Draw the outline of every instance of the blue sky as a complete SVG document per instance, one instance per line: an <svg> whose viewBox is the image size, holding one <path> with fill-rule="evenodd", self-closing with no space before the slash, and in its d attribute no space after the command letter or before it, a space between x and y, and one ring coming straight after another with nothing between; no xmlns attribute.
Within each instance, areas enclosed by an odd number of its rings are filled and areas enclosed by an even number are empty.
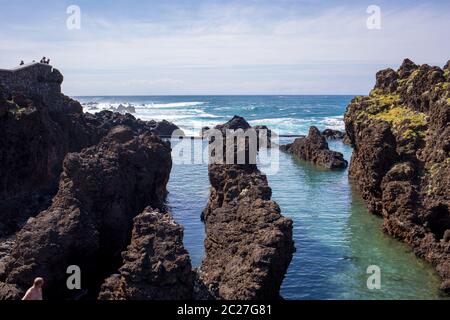
<svg viewBox="0 0 450 320"><path fill-rule="evenodd" d="M22 59L28 62L46 56L51 57L53 65L65 74L64 93L71 95L137 95L190 94L365 94L373 86L375 72L382 68L398 66L406 56L417 62L443 66L450 57L450 42L447 37L450 26L450 1L300 1L286 0L264 1L195 1L178 0L154 1L132 0L101 1L21 0L10 1L0 0L0 68L14 67ZM381 30L370 30L365 26L369 14L365 11L369 5L378 5L381 9ZM67 30L67 7L74 4L81 8L81 30Z"/></svg>

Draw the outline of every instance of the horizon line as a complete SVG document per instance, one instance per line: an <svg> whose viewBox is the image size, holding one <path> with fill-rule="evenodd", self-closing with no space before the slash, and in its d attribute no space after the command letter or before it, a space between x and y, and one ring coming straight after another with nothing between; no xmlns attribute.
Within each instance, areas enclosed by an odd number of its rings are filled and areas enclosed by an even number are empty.
<svg viewBox="0 0 450 320"><path fill-rule="evenodd" d="M122 94L118 95L67 95L74 98L100 97L192 97L209 96L213 97L238 96L248 97L255 96L282 96L280 97L289 96L333 96L366 96L369 94L151 94L147 95L141 94L136 95L130 94Z"/></svg>

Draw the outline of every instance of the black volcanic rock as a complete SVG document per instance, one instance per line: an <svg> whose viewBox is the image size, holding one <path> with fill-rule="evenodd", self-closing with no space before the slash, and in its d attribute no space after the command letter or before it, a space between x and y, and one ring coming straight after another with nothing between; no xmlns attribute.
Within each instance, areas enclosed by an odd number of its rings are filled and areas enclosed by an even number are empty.
<svg viewBox="0 0 450 320"><path fill-rule="evenodd" d="M91 130L99 136L102 137L114 127L116 126L123 125L130 127L137 133L151 132L160 136L171 136L174 131L180 129L178 126L165 120L158 122L153 120L149 121L144 121L136 118L130 114L122 114L106 110L95 114L84 114L82 120L87 128L87 130Z"/></svg>
<svg viewBox="0 0 450 320"><path fill-rule="evenodd" d="M322 133L323 136L328 139L335 140L343 140L345 137L345 133L337 130L329 129L325 129Z"/></svg>
<svg viewBox="0 0 450 320"><path fill-rule="evenodd" d="M329 150L328 144L325 138L316 127L311 127L308 136L304 138L298 138L291 144L283 146L279 149L283 151L290 153L299 158L306 161L309 161L317 165L330 169L342 169L347 167L348 163L344 158L342 154L338 152Z"/></svg>
<svg viewBox="0 0 450 320"><path fill-rule="evenodd" d="M88 294L95 294L101 280L107 274L113 271L120 261L120 254L128 245L133 219L148 205L155 207L161 206L167 193L166 188L171 168L171 160L170 147L158 138L149 133L137 136L131 128L120 126L114 128L98 145L84 150L80 153L69 153L65 159L58 192L50 208L29 221L17 235L10 253L0 263L0 287L6 290L0 292L0 299L9 298L12 292L23 294L35 277L40 276L46 280L46 296L55 300L71 296L65 285L67 266L76 265L81 267L85 281L84 288L89 290Z"/></svg>
<svg viewBox="0 0 450 320"><path fill-rule="evenodd" d="M59 176L62 171L62 164L66 155L71 152L78 152L87 147L95 145L115 126L125 125L131 128L136 134L151 133L159 135L171 135L176 126L166 121L159 122L153 121L147 122L135 119L132 115L126 115L105 111L94 115L82 113L82 109L80 104L61 93L62 75L50 66L35 64L16 71L0 70L0 138L0 211L0 238L9 236L20 230L26 221L51 205L51 200L57 192Z"/></svg>
<svg viewBox="0 0 450 320"><path fill-rule="evenodd" d="M234 116L231 120L224 124L218 125L214 128L221 131L222 131L224 134L226 130L237 130L241 129L245 131L251 128L250 124L242 117L238 116Z"/></svg>
<svg viewBox="0 0 450 320"><path fill-rule="evenodd" d="M122 254L124 262L118 273L110 277L103 284L99 300L187 300L192 298L193 288L193 274L189 256L183 245L183 228L177 224L169 213L161 213L148 207L144 212L135 218L131 242L126 251Z"/></svg>
<svg viewBox="0 0 450 320"><path fill-rule="evenodd" d="M181 129L176 125L172 123L165 120L159 122L153 121L149 121L149 125L150 124L152 128L151 130L156 134L162 136L172 136L173 133L178 129L181 133Z"/></svg>
<svg viewBox="0 0 450 320"><path fill-rule="evenodd" d="M271 191L266 178L253 164L211 164L209 168L209 175L212 188L209 202L202 215L206 231L205 247L206 255L201 267L197 270L195 298L200 299L225 299L240 300L277 299L282 281L295 251L292 236L292 221L282 216L279 207L271 198ZM217 127L222 129L229 128L246 130L250 127L244 118L235 117L229 123Z"/></svg>
<svg viewBox="0 0 450 320"><path fill-rule="evenodd" d="M450 234L450 139L450 84L448 76L448 70L426 65L417 66L409 60L405 60L395 76L391 69L378 73L384 75L389 74L375 88L368 97L356 97L349 106L345 116L346 130L354 150L350 168L350 175L355 181L371 212L383 216L384 220L383 229L389 234L409 244L417 255L432 263L442 278L442 290L450 293L450 245L448 234Z"/></svg>
<svg viewBox="0 0 450 320"><path fill-rule="evenodd" d="M400 67L398 71L398 75L400 79L407 79L414 71L418 69L418 67L414 62L409 59L405 59Z"/></svg>
<svg viewBox="0 0 450 320"><path fill-rule="evenodd" d="M380 71L379 71L376 76L376 82L375 89L378 89L387 92L391 93L397 90L397 86L398 86L397 80L400 76L392 69L388 69Z"/></svg>

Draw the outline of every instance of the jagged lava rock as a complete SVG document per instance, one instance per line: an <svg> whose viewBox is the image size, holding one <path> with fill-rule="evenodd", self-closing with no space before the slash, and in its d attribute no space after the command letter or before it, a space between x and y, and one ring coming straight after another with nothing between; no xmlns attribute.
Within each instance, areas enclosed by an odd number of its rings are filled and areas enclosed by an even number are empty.
<svg viewBox="0 0 450 320"><path fill-rule="evenodd" d="M159 122L153 121L147 122L135 119L132 115L123 115L106 111L95 115L84 114L79 103L61 93L61 85L63 78L59 71L47 65L33 64L14 70L0 70L0 138L0 211L0 239L15 233L25 224L28 218L36 216L39 212L49 207L52 199L58 190L58 183L64 157L70 152L78 152L85 148L97 144L114 126L127 125L138 134L149 132L161 135L171 135L176 126L166 121Z"/></svg>
<svg viewBox="0 0 450 320"><path fill-rule="evenodd" d="M282 216L279 206L271 199L271 191L266 178L258 169L256 165L250 164L211 164L209 168L209 176L211 184L211 195L207 206L202 215L206 232L205 246L206 256L197 272L197 276L195 298L204 299L246 300L267 299L279 299L279 290L295 250L292 238L292 220ZM228 124L217 126L222 130L226 128L241 129L245 130L251 128L243 118L234 117Z"/></svg>
<svg viewBox="0 0 450 320"><path fill-rule="evenodd" d="M389 234L409 244L418 256L430 261L443 279L442 290L450 293L450 244L448 235L450 231L450 125L450 88L448 62L444 69L424 65L418 66L407 58L397 72L390 69L377 73L376 85L368 97L356 97L348 107L345 116L346 130L354 150L350 168L350 175L357 185L371 212L383 216L384 220L383 229Z"/></svg>
<svg viewBox="0 0 450 320"><path fill-rule="evenodd" d="M21 295L38 275L46 280L46 295L50 298L59 299L69 296L65 283L67 266L78 265L83 271L84 288L95 291L107 274L116 271L120 261L120 254L126 247L129 242L133 218L149 205L156 207L161 206L167 192L166 188L171 168L171 148L157 137L148 133L138 136L128 127L119 126L115 128L96 146L85 149L80 153L70 153L65 159L58 192L50 208L29 221L17 235L11 253L0 262L0 288L6 286L7 292L0 291L0 299L9 297L12 285Z"/></svg>
<svg viewBox="0 0 450 320"><path fill-rule="evenodd" d="M127 250L122 254L124 262L118 273L107 279L103 285L99 300L187 300L192 298L193 286L193 274L189 256L183 245L183 228L177 224L169 213L163 213L148 207L144 212L135 218L131 242Z"/></svg>
<svg viewBox="0 0 450 320"><path fill-rule="evenodd" d="M348 163L344 158L342 153L330 150L325 138L316 127L311 127L308 136L304 138L298 138L291 144L279 147L281 150L290 153L299 158L306 161L309 161L317 165L330 169L343 169L347 167Z"/></svg>

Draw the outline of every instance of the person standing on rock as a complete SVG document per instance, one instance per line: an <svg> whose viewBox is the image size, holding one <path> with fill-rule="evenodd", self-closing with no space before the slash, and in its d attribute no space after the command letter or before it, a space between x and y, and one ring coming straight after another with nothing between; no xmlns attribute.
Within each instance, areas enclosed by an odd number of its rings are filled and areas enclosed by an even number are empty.
<svg viewBox="0 0 450 320"><path fill-rule="evenodd" d="M43 278L36 278L34 281L33 286L29 289L27 291L25 295L22 299L23 300L36 301L41 301L43 300L42 289L44 282Z"/></svg>

